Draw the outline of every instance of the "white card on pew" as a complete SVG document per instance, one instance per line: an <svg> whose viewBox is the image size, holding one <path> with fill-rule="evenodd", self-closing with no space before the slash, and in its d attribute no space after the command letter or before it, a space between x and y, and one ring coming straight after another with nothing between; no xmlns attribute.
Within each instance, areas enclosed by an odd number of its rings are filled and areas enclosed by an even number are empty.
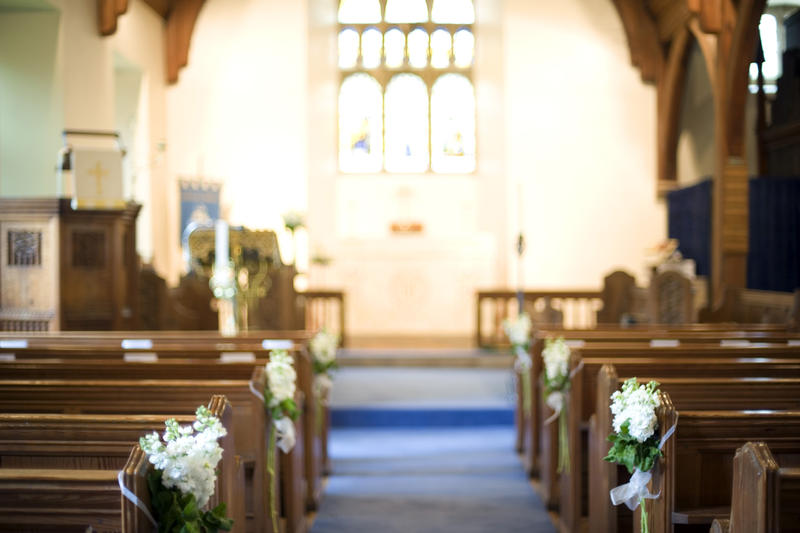
<svg viewBox="0 0 800 533"><path fill-rule="evenodd" d="M676 339L652 339L650 342L650 347L676 347L680 346L680 341Z"/></svg>
<svg viewBox="0 0 800 533"><path fill-rule="evenodd" d="M0 361L15 361L15 354L13 353L4 353L0 354Z"/></svg>
<svg viewBox="0 0 800 533"><path fill-rule="evenodd" d="M220 358L221 362L225 363L246 362L255 362L256 358L254 352L224 352L220 354Z"/></svg>
<svg viewBox="0 0 800 533"><path fill-rule="evenodd" d="M123 339L121 342L121 347L124 349L152 349L153 345L152 340L148 339Z"/></svg>
<svg viewBox="0 0 800 533"><path fill-rule="evenodd" d="M294 343L292 340L284 339L264 339L262 342L262 348L266 350L290 350L294 348Z"/></svg>
<svg viewBox="0 0 800 533"><path fill-rule="evenodd" d="M570 340L565 340L565 345L570 348L581 348L585 345L585 341L584 340L576 339L572 339Z"/></svg>
<svg viewBox="0 0 800 533"><path fill-rule="evenodd" d="M791 339L787 340L787 345L790 346L800 346L800 339Z"/></svg>
<svg viewBox="0 0 800 533"><path fill-rule="evenodd" d="M720 346L735 347L750 346L750 341L746 339L724 339L720 341Z"/></svg>
<svg viewBox="0 0 800 533"><path fill-rule="evenodd" d="M125 362L158 362L158 355L153 352L134 352L132 353L125 353L123 357Z"/></svg>
<svg viewBox="0 0 800 533"><path fill-rule="evenodd" d="M28 341L24 339L4 339L0 341L0 348L9 349L28 349Z"/></svg>

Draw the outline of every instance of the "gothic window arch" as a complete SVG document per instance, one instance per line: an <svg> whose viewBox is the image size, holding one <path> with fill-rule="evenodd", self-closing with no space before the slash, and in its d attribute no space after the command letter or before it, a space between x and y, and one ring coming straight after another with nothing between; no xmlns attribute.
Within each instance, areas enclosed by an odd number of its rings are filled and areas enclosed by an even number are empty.
<svg viewBox="0 0 800 533"><path fill-rule="evenodd" d="M339 0L338 64L341 75L339 98L339 169L346 173L426 173L469 173L475 171L476 123L475 97L472 78L475 44L474 30L475 12L472 0Z"/></svg>

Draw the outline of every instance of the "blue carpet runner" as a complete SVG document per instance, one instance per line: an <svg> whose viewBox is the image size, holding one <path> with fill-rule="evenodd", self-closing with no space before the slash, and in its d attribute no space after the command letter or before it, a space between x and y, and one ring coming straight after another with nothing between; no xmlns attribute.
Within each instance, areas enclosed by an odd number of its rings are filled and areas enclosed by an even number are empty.
<svg viewBox="0 0 800 533"><path fill-rule="evenodd" d="M405 429L371 428L334 428L331 433L330 450L333 461L333 473L330 477L311 533L446 533L549 533L555 531L541 502L526 479L518 458L513 452L514 429L510 424L499 426L457 427L420 427Z"/></svg>

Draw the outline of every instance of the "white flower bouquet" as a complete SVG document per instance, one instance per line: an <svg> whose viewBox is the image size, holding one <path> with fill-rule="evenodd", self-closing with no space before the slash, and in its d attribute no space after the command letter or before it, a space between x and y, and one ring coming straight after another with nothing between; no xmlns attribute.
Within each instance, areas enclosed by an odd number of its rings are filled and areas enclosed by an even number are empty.
<svg viewBox="0 0 800 533"><path fill-rule="evenodd" d="M503 321L503 329L509 340L516 358L514 366L521 384L523 409L526 416L530 415L531 401L531 395L530 370L532 366L532 362L528 352L530 346L532 323L529 315L523 312L518 315L515 320L507 319Z"/></svg>
<svg viewBox="0 0 800 533"><path fill-rule="evenodd" d="M621 391L615 392L611 395L614 433L607 438L613 444L604 460L624 465L632 477L628 483L611 490L610 496L614 506L624 502L632 511L641 504L641 532L646 533L650 530L644 500L659 497L650 493L646 486L652 476L651 471L662 454L661 448L675 428L671 428L659 440L656 411L660 403L657 381L651 381L646 385L637 385L636 377L624 381Z"/></svg>
<svg viewBox="0 0 800 533"><path fill-rule="evenodd" d="M148 477L148 484L151 494L151 501L158 523L159 533L169 533L187 531L202 531L211 533L232 528L233 521L225 517L226 507L223 502L211 510L203 511L215 489L216 473L215 469L222 456L223 451L217 440L226 434L226 430L205 406L199 406L196 412L196 420L192 426L180 426L175 419L166 420L163 441L155 432L140 439L140 446L156 469Z"/></svg>
<svg viewBox="0 0 800 533"><path fill-rule="evenodd" d="M309 346L313 362L313 369L315 374L314 383L315 392L318 399L322 402L326 400L332 386L330 371L338 367L336 356L340 340L338 335L330 333L323 327L310 341Z"/></svg>
<svg viewBox="0 0 800 533"><path fill-rule="evenodd" d="M294 446L296 439L294 422L300 414L294 399L296 388L296 373L294 369L292 356L285 350L272 350L270 354L270 360L266 365L267 383L264 396L265 406L273 421L273 429L270 433L268 456L268 472L270 476L271 492L270 510L274 531L279 531L278 526L276 494L276 480L275 465L277 456L276 445L285 453L289 453Z"/></svg>
<svg viewBox="0 0 800 533"><path fill-rule="evenodd" d="M288 229L293 233L297 229L304 226L305 224L303 215L297 211L291 210L285 213L284 213L282 217L284 222L284 226Z"/></svg>
<svg viewBox="0 0 800 533"><path fill-rule="evenodd" d="M544 423L549 423L557 416L559 420L559 443L558 472L569 471L568 434L566 402L566 394L570 387L569 362L571 351L562 337L555 339L546 339L542 353L544 368L543 382L544 388L543 393L545 402L554 412L553 416Z"/></svg>

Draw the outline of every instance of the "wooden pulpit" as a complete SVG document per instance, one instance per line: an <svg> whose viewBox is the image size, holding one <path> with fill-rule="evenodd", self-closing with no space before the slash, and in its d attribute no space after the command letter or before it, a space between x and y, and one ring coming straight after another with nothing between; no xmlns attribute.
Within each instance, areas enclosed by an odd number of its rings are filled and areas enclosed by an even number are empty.
<svg viewBox="0 0 800 533"><path fill-rule="evenodd" d="M72 209L69 199L47 198L1 198L0 203L0 331L112 330L132 330L138 328L138 258L136 252L136 220L141 206L130 202L120 209Z"/></svg>

